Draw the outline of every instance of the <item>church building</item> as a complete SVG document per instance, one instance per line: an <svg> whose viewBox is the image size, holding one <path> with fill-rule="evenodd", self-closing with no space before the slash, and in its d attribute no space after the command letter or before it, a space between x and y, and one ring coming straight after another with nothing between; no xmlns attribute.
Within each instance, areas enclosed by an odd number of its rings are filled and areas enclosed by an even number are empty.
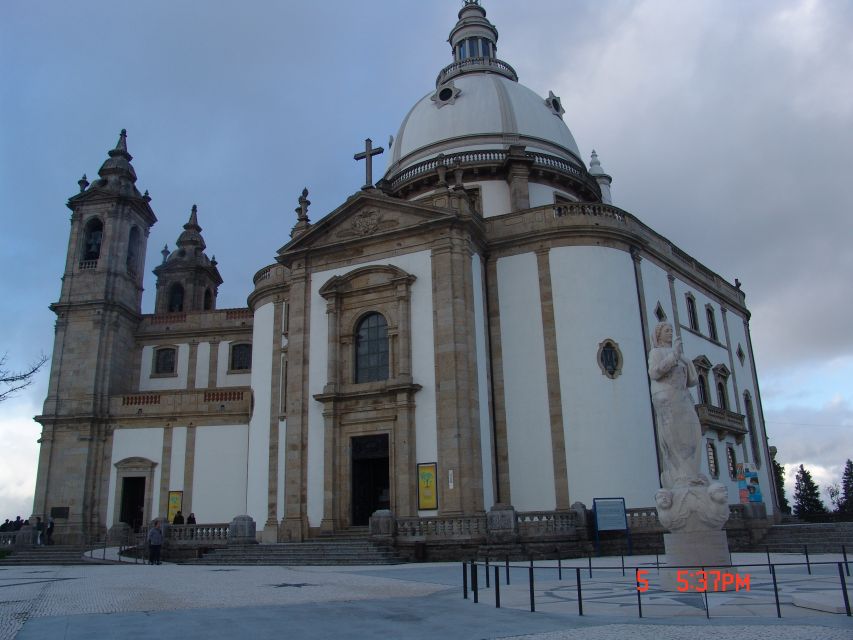
<svg viewBox="0 0 853 640"><path fill-rule="evenodd" d="M729 503L739 504L738 464L755 465L768 518L777 511L744 293L611 201L611 182L595 152L583 155L566 123L559 95L521 85L514 68L498 56L498 32L478 0L466 0L449 35L451 57L427 92L405 115L388 149L365 146L366 184L332 212L317 217L303 191L291 234L268 265L259 264L244 308L219 309L216 301L222 277L202 238L204 214L193 207L172 251L165 249L157 267L155 308L144 313L141 305L149 231L157 220L147 193L139 193L124 130L91 184L85 178L69 201L71 228L59 300L51 306L57 317L48 394L38 420L43 427L33 513L54 516L58 541L93 541L121 522L138 529L176 506L202 523L227 523L240 514L252 516L261 542L298 541L364 527L376 510L389 510L400 526L482 517L497 505L511 505L517 513L559 514L602 497L624 497L628 509L650 508L660 484L657 435L646 364L655 324L669 321L700 376L693 391L703 434L705 474L729 487ZM375 184L371 173L382 150L388 167Z"/></svg>

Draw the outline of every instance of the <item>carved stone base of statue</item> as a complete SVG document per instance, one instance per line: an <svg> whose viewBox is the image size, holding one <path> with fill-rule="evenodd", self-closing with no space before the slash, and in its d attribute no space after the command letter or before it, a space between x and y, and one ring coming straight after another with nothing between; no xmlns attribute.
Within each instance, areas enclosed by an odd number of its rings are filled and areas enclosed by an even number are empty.
<svg viewBox="0 0 853 640"><path fill-rule="evenodd" d="M682 568L676 569L661 568L660 577L660 585L663 590L670 591L693 592L706 590L711 592L733 589L737 569L731 566L731 561L726 533L722 530L714 531L709 530L672 533L664 534L666 553L665 562L667 566Z"/></svg>

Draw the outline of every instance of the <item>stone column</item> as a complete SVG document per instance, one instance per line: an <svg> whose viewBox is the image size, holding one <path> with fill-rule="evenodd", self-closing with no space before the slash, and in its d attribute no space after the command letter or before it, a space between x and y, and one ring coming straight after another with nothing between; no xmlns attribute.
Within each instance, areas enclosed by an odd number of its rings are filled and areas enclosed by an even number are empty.
<svg viewBox="0 0 853 640"><path fill-rule="evenodd" d="M534 161L525 155L525 147L520 145L511 145L509 149L507 160L507 180L510 190L511 211L518 211L530 208L529 181L530 168Z"/></svg>

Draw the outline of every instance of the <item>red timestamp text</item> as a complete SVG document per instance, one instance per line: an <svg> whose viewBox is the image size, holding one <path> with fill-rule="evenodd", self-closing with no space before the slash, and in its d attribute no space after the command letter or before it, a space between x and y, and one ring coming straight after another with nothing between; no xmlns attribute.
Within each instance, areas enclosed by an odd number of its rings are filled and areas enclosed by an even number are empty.
<svg viewBox="0 0 853 640"><path fill-rule="evenodd" d="M738 574L727 571L713 570L684 570L676 571L677 592L719 592L744 590L749 591L751 587L751 574ZM649 590L648 570L636 570L637 590L642 593Z"/></svg>

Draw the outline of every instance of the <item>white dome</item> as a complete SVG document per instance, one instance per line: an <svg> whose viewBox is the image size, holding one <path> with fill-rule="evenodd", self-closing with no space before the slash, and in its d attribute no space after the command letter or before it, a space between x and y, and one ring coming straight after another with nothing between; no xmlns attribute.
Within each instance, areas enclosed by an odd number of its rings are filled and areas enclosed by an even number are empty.
<svg viewBox="0 0 853 640"><path fill-rule="evenodd" d="M558 156L584 167L577 145L572 134L560 115L559 99L554 96L543 97L515 81L498 73L476 72L456 76L420 100L404 119L389 155L388 176L394 174L416 163L438 155L473 149L505 149L512 145L524 145L530 151L534 150ZM448 97L452 91L453 98L442 100L439 96Z"/></svg>

